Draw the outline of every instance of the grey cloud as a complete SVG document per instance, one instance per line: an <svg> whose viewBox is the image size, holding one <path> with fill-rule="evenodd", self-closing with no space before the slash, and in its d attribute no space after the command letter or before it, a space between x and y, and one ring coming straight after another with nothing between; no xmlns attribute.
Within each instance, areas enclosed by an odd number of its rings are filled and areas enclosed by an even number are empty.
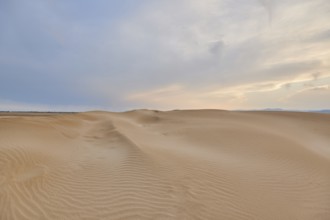
<svg viewBox="0 0 330 220"><path fill-rule="evenodd" d="M302 73L308 73L308 72L316 69L322 66L322 63L318 60L311 60L307 61L293 62L285 63L281 63L272 65L268 68L264 69L262 69L260 74L264 74L268 77L273 77L280 78L284 76L285 77L291 75L298 75Z"/></svg>
<svg viewBox="0 0 330 220"><path fill-rule="evenodd" d="M223 42L224 41L218 41L211 43L211 45L209 46L209 50L211 54L218 56L220 56L223 52L225 45Z"/></svg>
<svg viewBox="0 0 330 220"><path fill-rule="evenodd" d="M268 15L269 24L271 24L273 19L273 4L274 4L273 0L258 0L258 1L265 9Z"/></svg>
<svg viewBox="0 0 330 220"><path fill-rule="evenodd" d="M323 31L312 36L306 39L308 40L305 41L310 42L318 43L329 42L330 40L330 29L326 29L328 30Z"/></svg>

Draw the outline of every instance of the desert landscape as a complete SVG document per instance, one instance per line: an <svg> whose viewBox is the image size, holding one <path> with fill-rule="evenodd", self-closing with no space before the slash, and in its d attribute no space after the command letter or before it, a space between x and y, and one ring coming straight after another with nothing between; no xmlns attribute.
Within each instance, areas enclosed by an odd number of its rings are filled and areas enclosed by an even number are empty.
<svg viewBox="0 0 330 220"><path fill-rule="evenodd" d="M146 0L96 1L66 0L0 0L0 220L330 220L330 0L253 0L249 1L213 0Z"/></svg>
<svg viewBox="0 0 330 220"><path fill-rule="evenodd" d="M122 113L107 112L61 113L0 113L0 220L31 219L176 219L243 219L270 220L274 219L325 220L330 218L330 114L294 112L283 112L200 110L155 111L149 110L136 110Z"/></svg>

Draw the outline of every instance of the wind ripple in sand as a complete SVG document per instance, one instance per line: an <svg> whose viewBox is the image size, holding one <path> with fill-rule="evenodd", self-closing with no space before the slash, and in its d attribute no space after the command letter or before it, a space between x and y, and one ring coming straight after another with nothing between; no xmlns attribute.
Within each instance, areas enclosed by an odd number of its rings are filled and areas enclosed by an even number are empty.
<svg viewBox="0 0 330 220"><path fill-rule="evenodd" d="M180 111L164 112L142 110L123 113L95 112L74 114L31 116L0 116L0 219L157 219L328 219L330 215L330 116L310 113L284 113L234 112L204 110L198 111Z"/></svg>

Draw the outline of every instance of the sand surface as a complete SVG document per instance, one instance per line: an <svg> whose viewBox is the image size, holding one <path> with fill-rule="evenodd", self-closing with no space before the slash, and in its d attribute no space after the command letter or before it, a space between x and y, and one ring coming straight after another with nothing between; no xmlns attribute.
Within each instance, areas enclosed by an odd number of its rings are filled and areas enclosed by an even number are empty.
<svg viewBox="0 0 330 220"><path fill-rule="evenodd" d="M330 220L330 115L313 113L268 112L236 112L209 110L157 112L159 111L138 110L124 113L94 112L71 114L0 114L0 220L31 219L151 219L207 219L304 220Z"/></svg>

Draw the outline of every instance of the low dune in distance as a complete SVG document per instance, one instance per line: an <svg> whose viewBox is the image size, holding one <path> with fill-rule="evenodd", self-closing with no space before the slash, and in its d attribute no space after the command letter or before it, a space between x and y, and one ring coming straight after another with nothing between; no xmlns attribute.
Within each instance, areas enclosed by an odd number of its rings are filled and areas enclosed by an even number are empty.
<svg viewBox="0 0 330 220"><path fill-rule="evenodd" d="M330 220L330 115L314 113L280 112L237 112L214 110L193 110L164 112L147 110L138 110L122 113L100 112L91 112L71 114L18 114L0 113L0 220L31 219L133 219L179 219L213 219L298 220Z"/></svg>

